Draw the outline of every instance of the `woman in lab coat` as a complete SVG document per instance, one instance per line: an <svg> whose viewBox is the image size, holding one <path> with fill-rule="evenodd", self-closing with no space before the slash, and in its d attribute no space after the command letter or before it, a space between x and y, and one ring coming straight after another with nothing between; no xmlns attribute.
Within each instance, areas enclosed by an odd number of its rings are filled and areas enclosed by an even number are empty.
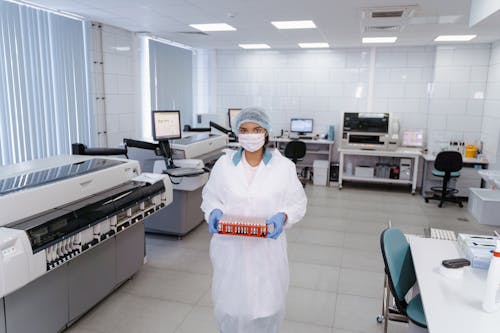
<svg viewBox="0 0 500 333"><path fill-rule="evenodd" d="M270 120L262 108L245 108L235 118L235 126L241 146L239 150L228 153L218 160L213 168L208 182L203 190L202 208L212 236L210 247L210 256L213 267L212 296L215 317L218 328L222 333L278 333L285 313L285 305L289 282L289 272L285 229L300 221L305 214L307 199L302 186L297 177L295 165L276 150L266 149L270 127ZM264 218L272 231L267 238L259 238L223 235L217 234L217 226L222 214Z"/></svg>

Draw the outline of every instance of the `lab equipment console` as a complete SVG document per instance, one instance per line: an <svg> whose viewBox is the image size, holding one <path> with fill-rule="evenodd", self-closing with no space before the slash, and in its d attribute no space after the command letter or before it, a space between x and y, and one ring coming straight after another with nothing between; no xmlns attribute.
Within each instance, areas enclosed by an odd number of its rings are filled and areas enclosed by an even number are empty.
<svg viewBox="0 0 500 333"><path fill-rule="evenodd" d="M5 328L4 332L26 332L49 333L62 331L139 270L144 261L144 220L171 203L173 196L172 186L167 175L143 174L137 161L106 157L100 158L89 156L61 156L0 167L0 203L4 216L0 230L0 302L3 314L0 318L0 326Z"/></svg>

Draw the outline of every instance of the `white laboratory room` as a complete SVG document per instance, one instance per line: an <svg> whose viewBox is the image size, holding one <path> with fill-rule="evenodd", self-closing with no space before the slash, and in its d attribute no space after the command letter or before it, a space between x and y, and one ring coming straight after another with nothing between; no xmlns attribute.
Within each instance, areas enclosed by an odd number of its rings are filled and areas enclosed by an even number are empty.
<svg viewBox="0 0 500 333"><path fill-rule="evenodd" d="M500 0L0 0L0 333L495 333L500 329Z"/></svg>

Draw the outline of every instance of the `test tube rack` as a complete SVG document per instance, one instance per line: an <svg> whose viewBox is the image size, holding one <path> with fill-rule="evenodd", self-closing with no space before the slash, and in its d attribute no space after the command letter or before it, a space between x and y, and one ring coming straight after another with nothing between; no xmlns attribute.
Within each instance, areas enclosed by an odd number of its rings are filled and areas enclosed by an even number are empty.
<svg viewBox="0 0 500 333"><path fill-rule="evenodd" d="M265 222L265 219L257 218L252 218L235 216L223 215L218 224L218 233L222 234L240 236L256 237L260 237L265 238L268 232L268 227Z"/></svg>

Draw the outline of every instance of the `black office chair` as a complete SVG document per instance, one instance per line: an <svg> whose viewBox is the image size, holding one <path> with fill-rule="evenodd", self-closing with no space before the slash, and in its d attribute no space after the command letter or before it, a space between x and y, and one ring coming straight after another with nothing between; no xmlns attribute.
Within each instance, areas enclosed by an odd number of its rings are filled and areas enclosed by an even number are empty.
<svg viewBox="0 0 500 333"><path fill-rule="evenodd" d="M452 178L456 178L460 176L459 170L462 170L463 164L462 155L456 151L444 151L437 154L434 164L434 168L432 172L433 175L443 178L442 186L438 187L433 187L430 189L434 192L432 197L426 197L424 202L428 203L431 200L440 200L438 207L442 207L445 201L456 203L462 208L463 204L459 198L454 195L459 192L457 189L449 187L448 184Z"/></svg>
<svg viewBox="0 0 500 333"><path fill-rule="evenodd" d="M302 141L298 140L289 141L285 148L285 153L284 151L285 156L293 161L296 165L298 160L303 158L306 154L306 144Z"/></svg>
<svg viewBox="0 0 500 333"><path fill-rule="evenodd" d="M306 145L303 141L297 140L293 140L289 142L288 142L285 148L285 149L284 153L286 157L292 160L294 164L297 164L297 161L303 158L306 154ZM306 180L300 175L298 175L299 180L303 186L304 188L306 184Z"/></svg>
<svg viewBox="0 0 500 333"><path fill-rule="evenodd" d="M89 148L85 145L81 143L72 143L72 155L91 155L100 156L119 155L123 155L128 158L126 145L125 148Z"/></svg>

